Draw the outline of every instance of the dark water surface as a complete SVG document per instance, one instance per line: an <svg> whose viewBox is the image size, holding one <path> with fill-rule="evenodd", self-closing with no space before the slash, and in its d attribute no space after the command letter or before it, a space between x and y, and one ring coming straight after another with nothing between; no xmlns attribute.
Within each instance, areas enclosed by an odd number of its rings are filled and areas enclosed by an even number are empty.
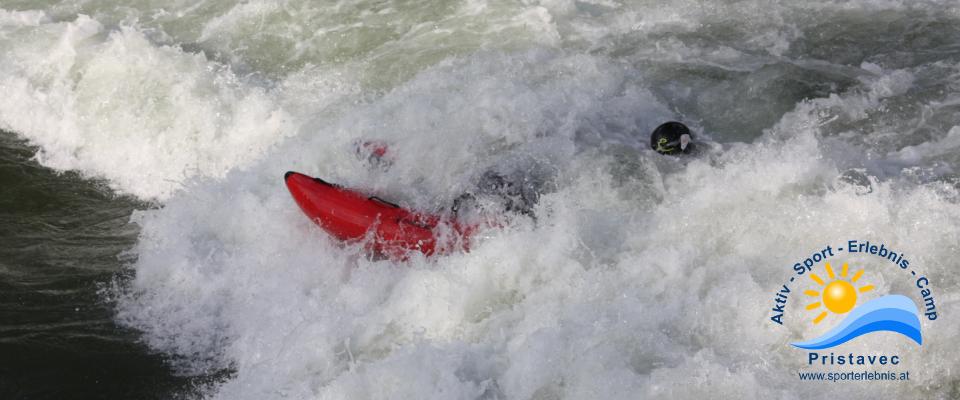
<svg viewBox="0 0 960 400"><path fill-rule="evenodd" d="M136 242L137 227L128 223L132 210L150 206L127 197L117 196L102 183L84 178L75 173L56 173L30 160L36 150L7 132L0 132L0 291L0 399L154 399L182 397L192 392L202 378L177 376L161 355L152 352L138 341L138 333L118 326L112 320L112 307L98 291L118 276L125 262L123 253Z"/></svg>

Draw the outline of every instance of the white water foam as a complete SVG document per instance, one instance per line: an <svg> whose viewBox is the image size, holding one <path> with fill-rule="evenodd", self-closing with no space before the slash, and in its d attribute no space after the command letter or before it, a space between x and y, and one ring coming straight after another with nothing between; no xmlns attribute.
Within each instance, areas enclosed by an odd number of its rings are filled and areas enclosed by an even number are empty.
<svg viewBox="0 0 960 400"><path fill-rule="evenodd" d="M2 50L12 62L3 62L0 80L0 124L4 129L26 133L31 142L41 148L36 158L43 164L56 169L78 170L106 179L116 189L148 199L165 199L192 177L222 177L232 168L256 158L278 139L295 132L295 118L282 109L269 91L245 84L227 68L176 48L152 45L141 33L129 28L108 32L97 22L83 15L71 22L46 22L36 13L7 13L8 18L29 19L28 27L5 31Z"/></svg>
<svg viewBox="0 0 960 400"><path fill-rule="evenodd" d="M897 245L935 284L938 309L950 310L957 305L960 282L950 274L960 241L960 196L953 181L957 125L954 115L956 60L912 65L894 56L841 65L790 53L831 27L809 28L810 9L823 15L896 12L956 11L937 2L884 2L797 5L746 2L730 9L717 2L638 5L609 2L549 2L529 6L532 49L499 48L448 53L434 64L419 59L413 79L377 79L362 75L391 69L377 64L356 75L335 65L307 65L275 82L237 73L206 56L155 43L135 27L108 29L86 16L66 23L36 12L0 13L4 47L18 62L1 63L0 86L14 94L0 101L0 122L40 145L44 164L104 177L119 190L162 201L162 208L135 213L141 231L134 277L117 292L119 322L142 330L149 346L179 357L179 367L190 373L232 368L236 374L208 391L209 399L301 398L348 399L806 398L950 397L955 389L957 324L946 310L940 321L924 321L924 346L882 333L848 347L860 353L880 348L908 359L914 375L910 382L852 382L816 386L796 378L806 359L787 343L819 333L797 300L784 329L769 322L769 304L794 262L826 244L865 238ZM442 210L489 168L530 170L553 183L536 208L537 220L518 216L507 228L485 232L469 253L399 263L365 258L358 246L338 245L299 213L283 187L282 174L289 168L366 190L420 210ZM706 143L703 155L686 161L662 157L646 150L646 135L659 121L687 119L698 134L724 143ZM257 65L234 47L258 12L284 9L258 3L233 7L199 32L232 63ZM719 124L731 91L791 105L785 112L765 111L743 125ZM371 139L389 141L397 157L388 171L368 167L353 155L353 142ZM864 278L881 292L914 294L897 270L868 265ZM813 98L789 94L794 75L835 83ZM749 137L707 128L711 125L757 129L748 143L723 139ZM456 12L499 7L496 3L474 2Z"/></svg>
<svg viewBox="0 0 960 400"><path fill-rule="evenodd" d="M121 303L121 320L148 331L147 337L156 348L237 368L237 376L217 389L213 398L704 398L780 397L786 390L806 398L827 398L842 393L855 398L942 392L950 385L936 374L918 376L908 384L853 384L816 392L793 375L805 365L785 341L815 332L807 320L793 319L785 335L767 320L771 292L787 277L790 263L820 244L867 236L898 244L927 275L939 277L938 306L948 309L957 301L947 274L960 232L957 189L940 181L919 185L896 179L870 182L869 193L841 179L841 164L825 157L821 110L816 102L798 107L756 144L736 144L681 165L642 151L626 150L644 178L617 177L612 156L579 146L574 132L592 129L590 123L632 118L634 109L617 103L649 104L644 120L662 120L670 115L642 92L609 96L607 86L623 78L594 59L537 53L523 57L485 57L426 73L400 90L351 113L316 136L294 138L261 164L167 201L164 210L144 214L137 272L129 297ZM514 148L557 168L561 189L543 196L536 223L522 218L506 230L491 232L469 253L399 264L365 259L356 247L340 248L302 217L283 190L279 172L288 166L393 195L416 207L430 207L454 196L473 170L503 157L484 153L489 148ZM870 343L909 358L916 371L957 368L950 344L957 337L949 321L926 322L924 348L893 336L874 338ZM405 138L393 170L370 171L347 151L352 141L381 131L383 120L391 121L386 139ZM901 92L865 90L823 101L851 111L878 106L880 98ZM485 129L509 134L492 138L451 121L524 121L546 129ZM579 79L519 86L503 75L528 82L551 68L562 68ZM898 271L870 268L867 277L882 293L897 285ZM463 101L479 97L504 107L459 108ZM510 147L510 143L544 143L543 147Z"/></svg>

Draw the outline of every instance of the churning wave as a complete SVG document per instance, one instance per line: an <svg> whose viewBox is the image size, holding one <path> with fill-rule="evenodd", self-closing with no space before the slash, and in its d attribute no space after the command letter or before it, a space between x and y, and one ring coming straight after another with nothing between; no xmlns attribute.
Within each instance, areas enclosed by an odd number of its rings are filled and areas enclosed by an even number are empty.
<svg viewBox="0 0 960 400"><path fill-rule="evenodd" d="M955 1L724 1L623 2L603 0L485 1L280 0L173 2L158 10L151 2L65 0L39 10L25 1L0 4L0 128L15 132L39 147L38 162L57 170L75 170L157 205L131 216L140 231L130 268L133 274L113 291L119 323L139 330L146 345L177 358L184 374L226 369L235 372L205 393L210 399L462 399L809 398L948 397L957 387L959 320L944 317L923 331L922 357L914 343L892 335L863 336L907 357L922 374L910 382L813 386L796 381L797 351L767 327L765 306L792 259L819 245L858 236L897 245L939 287L938 307L956 308L960 286L952 260L960 258L960 12ZM535 219L520 217L477 241L468 253L397 263L366 258L359 247L334 242L301 214L283 186L283 172L298 170L422 211L445 210L487 170L549 178L552 187L540 197ZM649 131L665 120L683 120L705 144L703 154L688 161L662 157L649 150ZM354 142L383 139L397 152L389 171L371 169L354 156ZM877 293L913 293L896 285L895 271L876 268ZM800 318L783 323L802 338L815 328Z"/></svg>

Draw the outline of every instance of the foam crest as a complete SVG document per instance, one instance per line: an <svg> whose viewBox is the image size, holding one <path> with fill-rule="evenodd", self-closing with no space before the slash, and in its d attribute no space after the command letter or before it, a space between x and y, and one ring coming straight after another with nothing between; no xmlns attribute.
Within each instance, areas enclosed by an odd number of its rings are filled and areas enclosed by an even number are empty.
<svg viewBox="0 0 960 400"><path fill-rule="evenodd" d="M256 158L283 136L295 132L295 118L278 106L274 93L244 81L226 67L173 47L154 45L141 33L129 27L109 32L95 20L82 16L71 22L39 23L44 19L33 15L29 20L36 23L7 28L0 46L13 62L4 63L0 87L6 95L0 101L0 124L6 129L20 132L41 149L37 156L41 163L54 169L78 170L94 177L104 178L116 189L147 199L165 199L192 177L222 177L229 170Z"/></svg>

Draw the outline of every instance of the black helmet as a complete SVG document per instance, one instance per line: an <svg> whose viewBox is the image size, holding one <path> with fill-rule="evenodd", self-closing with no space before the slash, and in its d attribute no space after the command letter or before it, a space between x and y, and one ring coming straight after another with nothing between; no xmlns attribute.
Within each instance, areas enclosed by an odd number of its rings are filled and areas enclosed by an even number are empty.
<svg viewBox="0 0 960 400"><path fill-rule="evenodd" d="M676 155L683 153L689 153L692 149L692 134L687 126L679 122L672 121L661 124L651 134L651 146L657 153Z"/></svg>

